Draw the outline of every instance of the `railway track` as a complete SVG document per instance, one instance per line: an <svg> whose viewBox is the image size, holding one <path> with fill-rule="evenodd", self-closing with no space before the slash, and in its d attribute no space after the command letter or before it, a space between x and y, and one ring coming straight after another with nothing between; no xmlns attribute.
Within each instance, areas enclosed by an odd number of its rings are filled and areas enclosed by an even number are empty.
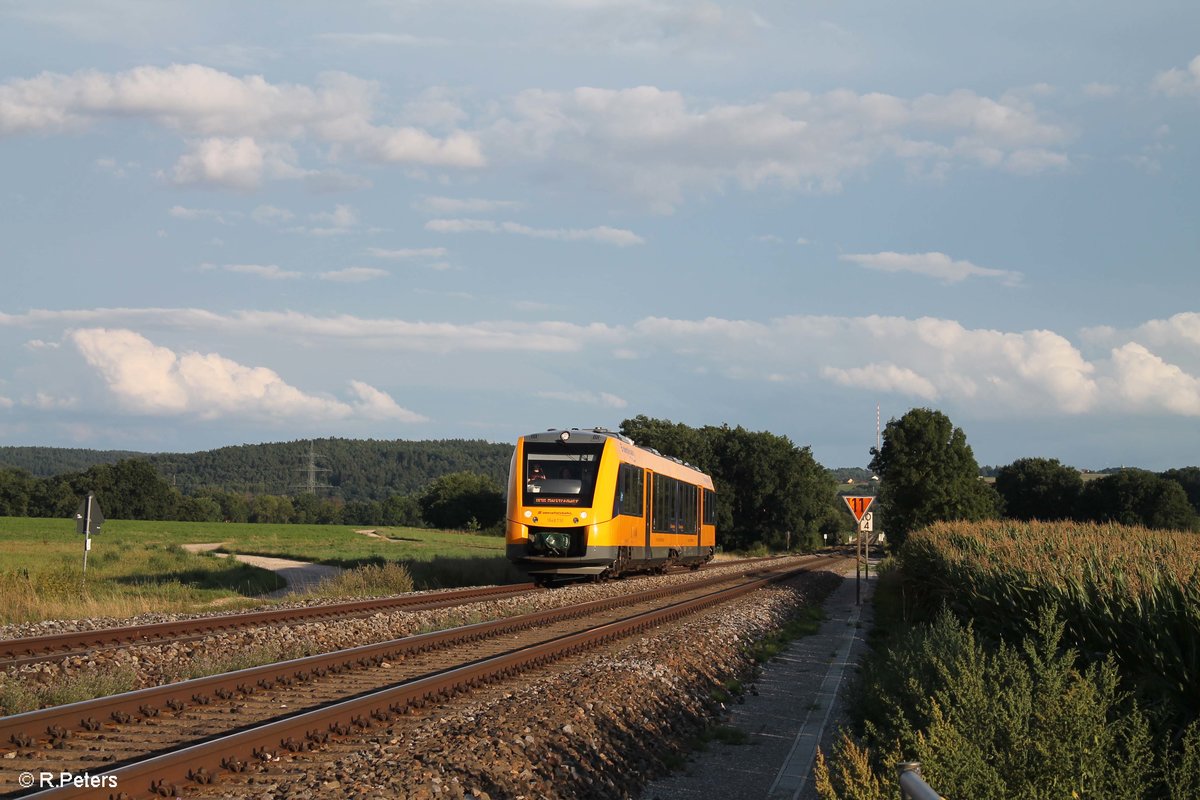
<svg viewBox="0 0 1200 800"><path fill-rule="evenodd" d="M120 794L109 786L57 789L37 797L174 796L183 785L208 783L221 772L240 773L257 761L277 759L283 754L320 748L332 739L371 727L456 694L703 609L803 571L826 566L827 560L813 559L785 570L759 567L647 591L316 656L0 719L0 741L8 742L0 791L21 794L12 777L23 771L35 772L52 758L56 769L112 779L120 788Z"/></svg>
<svg viewBox="0 0 1200 800"><path fill-rule="evenodd" d="M139 645L156 645L197 640L212 634L257 627L369 616L382 611L418 611L452 607L468 603L505 598L538 591L531 582L497 587L475 588L338 603L315 606L220 615L136 626L117 627L0 641L0 670L91 653L98 650Z"/></svg>
<svg viewBox="0 0 1200 800"><path fill-rule="evenodd" d="M0 640L0 671L22 666L88 655L101 650L142 645L159 645L196 641L210 635L254 628L363 617L382 612L435 610L473 603L515 597L540 590L532 582L502 586L473 588L336 603L314 606L219 615L143 625L114 627L41 636ZM770 558L747 560L746 564L768 562ZM720 564L709 564L704 569L710 569Z"/></svg>

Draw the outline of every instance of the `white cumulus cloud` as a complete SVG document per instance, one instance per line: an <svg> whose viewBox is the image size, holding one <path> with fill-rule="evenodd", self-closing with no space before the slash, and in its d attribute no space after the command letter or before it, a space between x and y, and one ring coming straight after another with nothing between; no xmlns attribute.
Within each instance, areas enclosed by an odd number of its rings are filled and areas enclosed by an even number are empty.
<svg viewBox="0 0 1200 800"><path fill-rule="evenodd" d="M0 311L0 328L47 330L40 342L67 328L66 341L81 352L127 408L158 413L266 413L272 407L337 415L350 413L353 403L300 392L269 370L245 367L214 354L180 353L156 345L132 329L174 330L277 342L309 341L316 345L361 353L398 352L486 358L495 353L565 354L614 364L661 359L669 381L672 368L747 385L820 381L850 389L890 393L998 419L1060 414L1123 413L1193 416L1200 407L1200 315L1189 312L1122 331L1111 328L1089 329L1079 337L1094 354L1089 358L1065 335L1049 330L1009 331L967 327L954 320L929 317L792 315L768 320L649 317L627 324L519 319L466 322L424 322L388 317L318 316L296 312L248 311L221 313L192 308L103 309ZM617 408L627 398L580 391L560 391L545 398Z"/></svg>
<svg viewBox="0 0 1200 800"><path fill-rule="evenodd" d="M718 191L731 183L749 190L766 184L810 192L830 192L882 159L898 159L918 173L941 174L954 167L969 166L1025 173L1061 168L1070 162L1062 149L1074 136L1065 126L1046 120L1028 97L1011 94L995 99L964 90L913 98L839 90L818 94L800 90L780 92L755 102L716 103L652 86L621 89L579 88L568 91L527 90L513 97L506 112L483 133L490 149L509 154L513 160L562 163L616 191L632 193L660 211L670 212L693 191Z"/></svg>
<svg viewBox="0 0 1200 800"><path fill-rule="evenodd" d="M81 130L103 119L141 119L178 133L192 142L190 151L179 160L169 176L179 183L204 182L243 190L256 187L263 178L303 177L311 172L297 167L290 144L313 140L340 153L382 163L469 168L486 164L478 137L457 129L441 137L408 125L388 125L377 121L378 84L343 73L324 73L313 86L271 82L261 75L238 76L199 64L173 64L165 67L141 66L122 72L82 71L70 74L44 72L32 78L10 80L0 85L0 136Z"/></svg>
<svg viewBox="0 0 1200 800"><path fill-rule="evenodd" d="M885 363L852 368L826 367L822 370L822 375L840 385L918 397L925 400L935 400L938 395L938 389L934 384L911 369Z"/></svg>
<svg viewBox="0 0 1200 800"><path fill-rule="evenodd" d="M1195 96L1200 97L1200 54L1190 61L1186 68L1173 68L1157 74L1152 83L1152 89L1171 97Z"/></svg>
<svg viewBox="0 0 1200 800"><path fill-rule="evenodd" d="M350 387L359 400L355 404L355 413L376 420L394 420L411 423L427 422L428 418L399 406L391 396L362 381L353 380Z"/></svg>
<svg viewBox="0 0 1200 800"><path fill-rule="evenodd" d="M407 421L412 413L397 406L389 397L367 385L355 381L351 388L358 399L352 403L312 395L286 383L275 371L265 367L248 367L215 353L179 352L157 345L130 329L89 328L71 331L69 337L90 367L96 370L120 405L128 411L166 416L190 416L206 419L229 417L276 418L280 417L325 420L345 419L358 413Z"/></svg>
<svg viewBox="0 0 1200 800"><path fill-rule="evenodd" d="M1112 377L1110 389L1127 411L1161 411L1188 416L1200 416L1200 379L1169 363L1140 344L1130 343L1112 351Z"/></svg>

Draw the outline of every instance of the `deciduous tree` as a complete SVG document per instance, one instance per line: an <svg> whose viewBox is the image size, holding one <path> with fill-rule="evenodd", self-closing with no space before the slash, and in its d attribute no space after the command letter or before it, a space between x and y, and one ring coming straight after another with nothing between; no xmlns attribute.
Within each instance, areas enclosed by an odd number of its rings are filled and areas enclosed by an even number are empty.
<svg viewBox="0 0 1200 800"><path fill-rule="evenodd" d="M936 521L951 520L976 520L997 516L999 501L994 490L980 479L978 465L962 429L954 426L945 414L925 407L909 410L902 418L889 421L883 433L881 447L871 449L873 456L870 466L881 478L878 500L890 546L899 547L910 532Z"/></svg>
<svg viewBox="0 0 1200 800"><path fill-rule="evenodd" d="M1182 487L1177 483L1144 470L1126 469L1087 484L1082 497L1082 513L1085 518L1100 522L1116 522L1129 525L1140 525L1158 529L1193 530L1197 524L1196 515Z"/></svg>
<svg viewBox="0 0 1200 800"><path fill-rule="evenodd" d="M1071 518L1075 513L1083 487L1083 481L1078 471L1062 464L1056 459L1038 458L1022 458L998 470L995 479L995 487L1004 503L1003 510L1005 516L1017 519L1061 520Z"/></svg>
<svg viewBox="0 0 1200 800"><path fill-rule="evenodd" d="M450 529L488 528L502 521L505 511L505 497L499 486L490 477L470 472L458 472L443 476L433 481L420 496L419 502L424 519L434 527Z"/></svg>

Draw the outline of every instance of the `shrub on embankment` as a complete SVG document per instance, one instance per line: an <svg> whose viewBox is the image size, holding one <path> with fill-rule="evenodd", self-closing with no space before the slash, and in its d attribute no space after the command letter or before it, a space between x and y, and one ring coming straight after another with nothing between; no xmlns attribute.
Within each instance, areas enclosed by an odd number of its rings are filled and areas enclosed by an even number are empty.
<svg viewBox="0 0 1200 800"><path fill-rule="evenodd" d="M918 759L931 785L944 795L956 797L1200 797L1200 724L1197 720L1200 671L1200 537L1113 525L997 522L935 524L912 535L881 579L875 603L883 640L864 667L858 705L858 739L844 735L830 763L817 771L822 797L894 798L896 761Z"/></svg>

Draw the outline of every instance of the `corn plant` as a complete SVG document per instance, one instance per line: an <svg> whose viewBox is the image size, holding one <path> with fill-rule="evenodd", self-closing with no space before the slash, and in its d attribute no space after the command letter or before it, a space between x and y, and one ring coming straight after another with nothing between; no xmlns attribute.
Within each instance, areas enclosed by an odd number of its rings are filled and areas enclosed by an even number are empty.
<svg viewBox="0 0 1200 800"><path fill-rule="evenodd" d="M1067 638L1090 660L1113 657L1123 677L1139 689L1144 701L1162 708L1178 719L1193 719L1200 706L1200 536L1110 524L1022 522L1001 520L976 523L938 523L911 535L899 555L899 568L905 579L905 593L921 616L944 604L990 633L1017 641L1026 633L1041 606L1055 607L1067 624Z"/></svg>

